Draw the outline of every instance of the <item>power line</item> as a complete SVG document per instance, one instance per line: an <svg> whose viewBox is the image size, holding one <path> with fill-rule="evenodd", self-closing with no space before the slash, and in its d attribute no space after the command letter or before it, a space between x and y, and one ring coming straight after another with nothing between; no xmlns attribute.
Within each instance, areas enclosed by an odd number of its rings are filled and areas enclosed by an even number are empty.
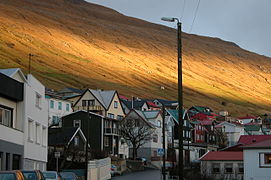
<svg viewBox="0 0 271 180"><path fill-rule="evenodd" d="M191 33L191 32L193 28L193 27L197 14L200 4L200 1L202 0L198 0L198 2L195 13L194 12L194 17L190 28L189 33Z"/></svg>
<svg viewBox="0 0 271 180"><path fill-rule="evenodd" d="M185 8L186 2L186 0L184 0L183 7L182 8L182 12L180 20L182 21L182 19L184 15Z"/></svg>

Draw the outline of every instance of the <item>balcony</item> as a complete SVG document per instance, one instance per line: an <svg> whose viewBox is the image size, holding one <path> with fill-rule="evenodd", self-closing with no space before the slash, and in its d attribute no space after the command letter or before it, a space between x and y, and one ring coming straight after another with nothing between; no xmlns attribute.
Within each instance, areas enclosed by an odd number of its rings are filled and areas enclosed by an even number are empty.
<svg viewBox="0 0 271 180"><path fill-rule="evenodd" d="M120 136L120 130L117 128L104 128L104 134L107 135L113 135Z"/></svg>
<svg viewBox="0 0 271 180"><path fill-rule="evenodd" d="M102 111L103 110L101 106L97 105L93 106L89 106L89 110L92 111ZM73 107L74 111L81 110L86 110L87 111L88 110L88 106L77 106Z"/></svg>

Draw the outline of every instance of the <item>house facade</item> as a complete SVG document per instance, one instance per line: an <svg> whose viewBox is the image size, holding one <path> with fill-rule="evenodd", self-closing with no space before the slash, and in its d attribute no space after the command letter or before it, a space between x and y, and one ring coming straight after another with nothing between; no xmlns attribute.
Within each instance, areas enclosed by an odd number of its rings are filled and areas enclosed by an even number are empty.
<svg viewBox="0 0 271 180"><path fill-rule="evenodd" d="M200 158L201 164L201 173L203 177L215 180L226 179L228 179L243 180L244 176L243 151L209 151L211 152L207 152L204 156Z"/></svg>
<svg viewBox="0 0 271 180"><path fill-rule="evenodd" d="M244 157L244 169L245 175L244 179L247 180L259 180L257 179L265 180L269 180L271 177L271 170L270 172L271 164L271 142L270 137L269 139L244 146L243 145Z"/></svg>
<svg viewBox="0 0 271 180"><path fill-rule="evenodd" d="M221 131L227 135L228 145L229 146L231 146L236 145L241 135L245 135L245 133L244 126L238 123L233 123L225 121L216 125L215 128L217 128L221 129Z"/></svg>
<svg viewBox="0 0 271 180"><path fill-rule="evenodd" d="M18 164L19 164L22 169L33 169L46 170L47 156L47 141L48 119L48 105L45 99L45 87L33 76L29 73L26 77L21 70L17 68L18 69L12 69L0 70L0 72L11 79L15 80L23 85L23 98L19 100L15 100L13 103L11 101L3 100L0 102L9 106L2 106L5 107L9 107L9 113L6 109L4 113L5 116L3 120L5 126L12 129L5 129L1 132L1 137L3 131L3 137L8 136L18 143L19 143L18 150L20 151L23 145L23 155L20 153L12 155L12 153L5 153L5 158L3 152L3 158L8 162L12 162L13 158L17 162L13 164ZM5 163L6 169L10 170L15 169L20 166L13 167L12 163ZM21 89L19 88L15 92L20 94ZM12 121L7 121L7 119L12 119ZM12 128L13 129L17 129L15 133ZM8 148L12 151L13 148ZM10 94L11 91L6 93ZM9 98L7 95L5 98ZM9 118L10 115L13 118ZM15 86L11 88L16 88ZM9 89L3 88L7 90Z"/></svg>
<svg viewBox="0 0 271 180"><path fill-rule="evenodd" d="M3 170L20 169L23 167L24 145L24 126L23 128L24 122L23 114L24 94L24 84L4 74L0 73L0 171Z"/></svg>
<svg viewBox="0 0 271 180"><path fill-rule="evenodd" d="M63 98L57 95L56 95L54 91L47 90L46 93L46 98L48 105L49 112L48 117L48 125L54 127L60 127L62 126L61 121L61 117L64 116L73 112L72 108L71 104L72 105L70 101L62 99Z"/></svg>

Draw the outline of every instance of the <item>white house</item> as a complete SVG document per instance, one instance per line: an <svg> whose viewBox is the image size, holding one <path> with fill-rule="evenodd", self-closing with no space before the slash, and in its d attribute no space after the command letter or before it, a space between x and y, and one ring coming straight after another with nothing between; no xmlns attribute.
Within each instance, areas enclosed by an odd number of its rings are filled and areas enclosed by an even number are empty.
<svg viewBox="0 0 271 180"><path fill-rule="evenodd" d="M236 145L240 137L240 136L245 134L244 126L238 123L233 123L225 121L224 121L215 126L215 128L221 128L223 133L224 132L227 136L228 142L228 146L231 146Z"/></svg>
<svg viewBox="0 0 271 180"><path fill-rule="evenodd" d="M22 169L33 169L46 170L47 156L47 141L48 131L47 133L48 125L48 105L45 99L45 88L35 77L30 74L25 78L24 74L22 72L19 68L14 69L0 70L1 73L23 84L23 101L17 105L15 110L15 103L13 106L12 111L17 113L14 120L14 125L12 125L12 128L17 128L21 133L15 133L12 138L20 143L23 147L23 156L14 156L18 159L20 157L21 159L20 161ZM6 153L6 158L14 158ZM9 170L12 169L18 169L8 164L10 166ZM10 134L3 133L9 136L12 134ZM0 131L2 137L3 131ZM6 92L9 94L11 92Z"/></svg>
<svg viewBox="0 0 271 180"><path fill-rule="evenodd" d="M24 94L24 84L10 77L16 69L10 69L8 70L0 70L0 171L3 170L21 169L23 167L24 145L24 129L23 125L24 121L23 116L24 99L25 101ZM17 74L17 78L26 80L21 72L21 74Z"/></svg>
<svg viewBox="0 0 271 180"><path fill-rule="evenodd" d="M69 114L73 112L70 101L62 99L62 97L58 95L55 94L54 91L47 89L46 92L46 98L48 105L49 113L48 117L49 123L48 125L54 127L61 127L61 117Z"/></svg>
<svg viewBox="0 0 271 180"><path fill-rule="evenodd" d="M244 161L244 179L247 180L270 180L271 178L271 170L270 172L271 164L271 139L269 139L244 146L243 145Z"/></svg>

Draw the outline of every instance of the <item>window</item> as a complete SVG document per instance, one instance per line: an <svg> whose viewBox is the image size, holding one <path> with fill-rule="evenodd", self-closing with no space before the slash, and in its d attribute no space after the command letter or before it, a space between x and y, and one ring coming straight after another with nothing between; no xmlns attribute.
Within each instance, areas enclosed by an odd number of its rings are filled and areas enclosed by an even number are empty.
<svg viewBox="0 0 271 180"><path fill-rule="evenodd" d="M21 156L16 154L13 154L12 159L12 170L16 170L20 169L20 166Z"/></svg>
<svg viewBox="0 0 271 180"><path fill-rule="evenodd" d="M158 143L158 136L159 135L155 134L153 136L153 142Z"/></svg>
<svg viewBox="0 0 271 180"><path fill-rule="evenodd" d="M114 108L118 108L118 102L116 101L114 101Z"/></svg>
<svg viewBox="0 0 271 180"><path fill-rule="evenodd" d="M54 101L52 100L50 100L50 108L53 109L54 109Z"/></svg>
<svg viewBox="0 0 271 180"><path fill-rule="evenodd" d="M2 167L3 161L2 163L3 158L3 154L4 153L0 152L0 171L5 169L2 169Z"/></svg>
<svg viewBox="0 0 271 180"><path fill-rule="evenodd" d="M42 145L45 146L47 145L47 137L46 128L44 125L42 128Z"/></svg>
<svg viewBox="0 0 271 180"><path fill-rule="evenodd" d="M233 164L231 163L225 163L225 173L233 173Z"/></svg>
<svg viewBox="0 0 271 180"><path fill-rule="evenodd" d="M264 154L264 160L265 164L271 164L271 154L266 154L268 153Z"/></svg>
<svg viewBox="0 0 271 180"><path fill-rule="evenodd" d="M28 140L33 141L33 124L34 126L33 120L29 119L28 120Z"/></svg>
<svg viewBox="0 0 271 180"><path fill-rule="evenodd" d="M79 137L77 135L74 139L74 146L79 146Z"/></svg>
<svg viewBox="0 0 271 180"><path fill-rule="evenodd" d="M70 111L70 105L68 104L66 104L66 111Z"/></svg>
<svg viewBox="0 0 271 180"><path fill-rule="evenodd" d="M81 120L74 120L74 124L73 122L74 127L81 127Z"/></svg>
<svg viewBox="0 0 271 180"><path fill-rule="evenodd" d="M6 170L10 170L10 153L6 153Z"/></svg>
<svg viewBox="0 0 271 180"><path fill-rule="evenodd" d="M123 118L123 116L119 115L117 115L117 120L122 120Z"/></svg>
<svg viewBox="0 0 271 180"><path fill-rule="evenodd" d="M6 126L11 127L13 126L12 119L12 110L7 109L0 107L0 124L2 124Z"/></svg>
<svg viewBox="0 0 271 180"><path fill-rule="evenodd" d="M108 118L114 119L114 114L108 113Z"/></svg>
<svg viewBox="0 0 271 180"><path fill-rule="evenodd" d="M59 117L55 116L52 116L52 124L54 125L58 125L59 123L59 119L60 121Z"/></svg>
<svg viewBox="0 0 271 180"><path fill-rule="evenodd" d="M35 105L37 108L41 108L41 95L37 93L36 94L36 98Z"/></svg>
<svg viewBox="0 0 271 180"><path fill-rule="evenodd" d="M41 132L40 128L40 124L36 123L36 129L35 127L36 132L35 130L36 138L36 143L39 144L41 143L41 135L40 130Z"/></svg>
<svg viewBox="0 0 271 180"><path fill-rule="evenodd" d="M92 100L82 100L82 106L89 106L87 105L91 106L95 106L95 100L94 99Z"/></svg>
<svg viewBox="0 0 271 180"><path fill-rule="evenodd" d="M157 121L158 128L159 127L161 127L161 121Z"/></svg>
<svg viewBox="0 0 271 180"><path fill-rule="evenodd" d="M58 110L62 110L62 102L58 102Z"/></svg>
<svg viewBox="0 0 271 180"><path fill-rule="evenodd" d="M109 137L105 136L104 139L104 144L107 148L109 145Z"/></svg>
<svg viewBox="0 0 271 180"><path fill-rule="evenodd" d="M220 173L220 164L218 163L213 163L212 165L212 169L213 173Z"/></svg>
<svg viewBox="0 0 271 180"><path fill-rule="evenodd" d="M239 173L243 174L244 172L244 170L243 163L238 163L238 173Z"/></svg>

